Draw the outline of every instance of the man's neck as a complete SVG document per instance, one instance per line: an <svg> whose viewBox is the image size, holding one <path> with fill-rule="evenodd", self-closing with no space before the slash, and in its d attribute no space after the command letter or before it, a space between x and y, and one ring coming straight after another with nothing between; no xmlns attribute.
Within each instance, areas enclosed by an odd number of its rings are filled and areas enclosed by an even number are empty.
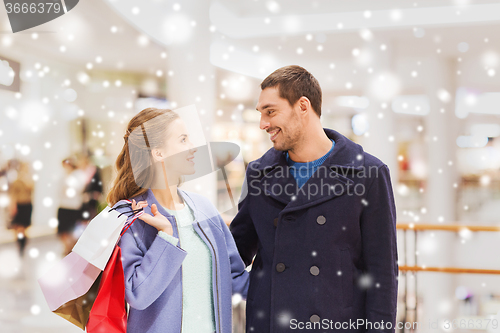
<svg viewBox="0 0 500 333"><path fill-rule="evenodd" d="M302 163L315 161L323 156L332 148L332 142L321 127L321 131L317 130L312 132L309 132L304 138L297 146L292 149L288 151L289 157L292 161Z"/></svg>

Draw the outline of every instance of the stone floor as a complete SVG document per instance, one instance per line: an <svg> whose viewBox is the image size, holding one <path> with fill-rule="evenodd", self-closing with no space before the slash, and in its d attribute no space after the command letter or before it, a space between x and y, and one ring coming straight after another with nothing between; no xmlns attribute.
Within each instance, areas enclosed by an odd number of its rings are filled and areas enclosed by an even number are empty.
<svg viewBox="0 0 500 333"><path fill-rule="evenodd" d="M16 244L12 242L0 245L0 332L5 333L63 333L82 332L82 330L50 311L39 286L37 280L44 272L62 258L62 245L55 235L29 239L24 258L20 258Z"/></svg>

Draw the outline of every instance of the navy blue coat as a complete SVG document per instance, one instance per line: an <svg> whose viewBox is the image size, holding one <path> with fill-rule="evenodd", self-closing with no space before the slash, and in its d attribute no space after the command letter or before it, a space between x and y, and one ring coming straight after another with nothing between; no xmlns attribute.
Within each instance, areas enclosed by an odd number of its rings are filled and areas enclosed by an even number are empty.
<svg viewBox="0 0 500 333"><path fill-rule="evenodd" d="M396 312L398 271L396 237L396 211L388 167L378 159L363 151L362 147L334 130L324 129L327 136L336 142L334 149L322 165L300 190L286 163L286 153L271 148L259 159L248 165L243 193L239 203L239 210L230 227L239 252L247 267L254 260L251 271L246 310L246 332L268 333L288 332L311 328L308 332L342 331L359 332L394 332Z"/></svg>

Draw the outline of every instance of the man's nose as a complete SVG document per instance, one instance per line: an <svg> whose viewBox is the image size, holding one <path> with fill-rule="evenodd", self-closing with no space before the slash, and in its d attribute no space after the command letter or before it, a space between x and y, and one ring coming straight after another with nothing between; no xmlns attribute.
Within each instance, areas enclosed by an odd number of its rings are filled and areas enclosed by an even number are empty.
<svg viewBox="0 0 500 333"><path fill-rule="evenodd" d="M270 123L267 121L262 117L261 116L260 123L260 129L262 130L266 130L268 127L269 129Z"/></svg>

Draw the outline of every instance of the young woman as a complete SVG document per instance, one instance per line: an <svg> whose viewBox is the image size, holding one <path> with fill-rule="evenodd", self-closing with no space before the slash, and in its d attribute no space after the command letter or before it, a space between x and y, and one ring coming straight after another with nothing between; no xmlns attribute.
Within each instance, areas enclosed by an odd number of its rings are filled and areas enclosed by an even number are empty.
<svg viewBox="0 0 500 333"><path fill-rule="evenodd" d="M127 324L127 332L232 333L232 294L239 293L245 300L247 292L249 275L239 255L231 233L213 205L204 197L178 188L183 175L193 174L195 170L193 158L197 150L193 147L184 123L177 113L170 110L148 108L136 115L129 123L123 148L116 161L117 177L107 199L109 204L119 207L118 201L130 198L133 207L121 207L116 210L128 214L133 209L143 209L144 213L123 235L119 242L125 278L126 300L130 306Z"/></svg>

